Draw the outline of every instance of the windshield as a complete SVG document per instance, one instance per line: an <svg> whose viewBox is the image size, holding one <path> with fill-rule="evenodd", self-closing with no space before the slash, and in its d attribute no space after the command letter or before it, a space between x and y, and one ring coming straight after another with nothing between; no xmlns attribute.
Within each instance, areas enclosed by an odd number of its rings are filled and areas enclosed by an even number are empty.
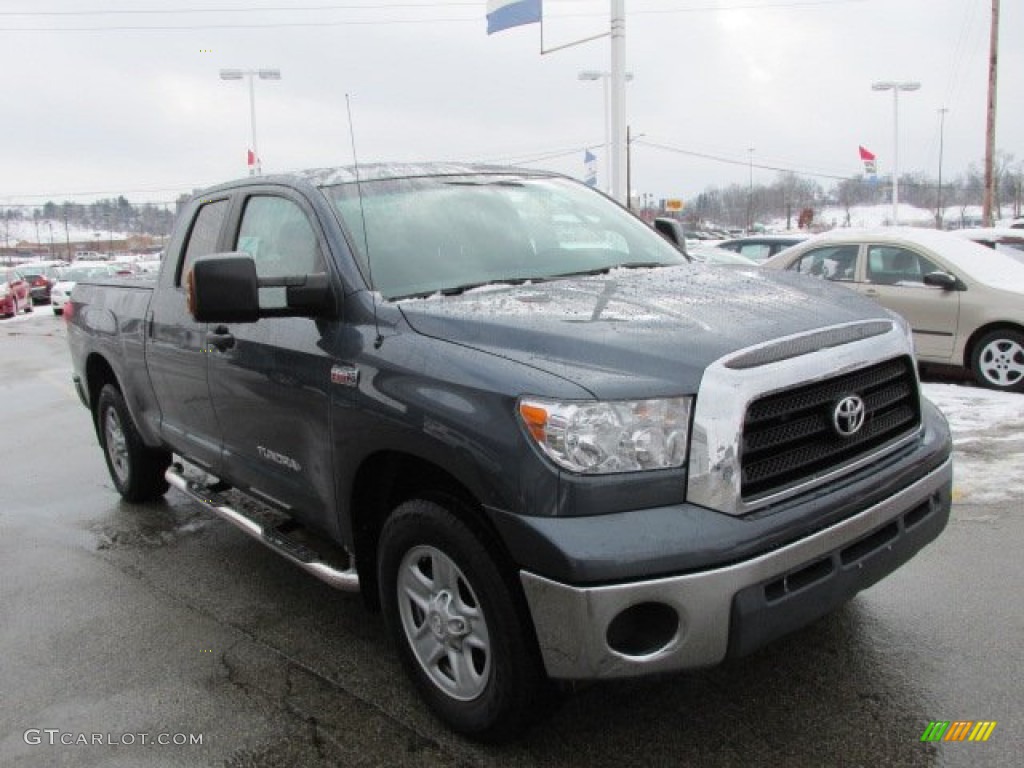
<svg viewBox="0 0 1024 768"><path fill-rule="evenodd" d="M495 282L522 282L575 274L592 274L618 267L677 265L687 260L652 229L599 194L578 183L559 178L478 175L392 179L361 183L361 192L351 183L324 188L349 231L365 274L372 274L373 287L388 299L458 291ZM372 256L367 270L366 249Z"/></svg>

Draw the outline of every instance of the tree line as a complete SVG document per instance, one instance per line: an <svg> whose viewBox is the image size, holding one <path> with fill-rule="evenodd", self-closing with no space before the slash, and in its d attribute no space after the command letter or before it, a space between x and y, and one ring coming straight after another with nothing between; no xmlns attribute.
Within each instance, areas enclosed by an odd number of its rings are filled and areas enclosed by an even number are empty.
<svg viewBox="0 0 1024 768"><path fill-rule="evenodd" d="M64 226L100 232L112 232L164 236L170 233L180 200L188 197L183 195L176 204L161 204L151 203L133 204L122 195L115 198L102 199L91 203L78 203L67 201L60 203L49 201L39 207L12 206L4 209L4 219L10 221L14 220L59 223ZM40 231L39 238L45 240L48 234Z"/></svg>
<svg viewBox="0 0 1024 768"><path fill-rule="evenodd" d="M881 177L875 180L861 175L837 181L828 189L816 180L790 172L780 172L772 183L750 185L734 184L727 187L709 187L687 203L683 219L695 228L707 223L745 228L760 222L785 220L788 228L797 228L801 213L818 211L827 206L837 207L849 213L854 206L885 204L891 200L891 177ZM938 216L940 204L943 210L942 223L946 228L970 225L970 209L983 204L984 172L973 164L966 172L942 180L941 191L937 178L921 172L901 173L899 180L899 201L929 211ZM996 219L1023 216L1024 212L1024 163L1015 163L1013 154L998 152L995 169L996 189L993 211ZM811 215L811 226L819 222Z"/></svg>

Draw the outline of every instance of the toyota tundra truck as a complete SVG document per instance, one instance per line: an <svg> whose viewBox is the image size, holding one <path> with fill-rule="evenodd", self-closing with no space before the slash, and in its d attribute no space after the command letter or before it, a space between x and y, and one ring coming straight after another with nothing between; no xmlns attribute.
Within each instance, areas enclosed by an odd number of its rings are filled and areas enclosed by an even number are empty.
<svg viewBox="0 0 1024 768"><path fill-rule="evenodd" d="M400 660L429 707L454 730L481 740L508 739L525 727L558 681L623 678L704 667L746 654L824 615L905 563L944 529L951 507L951 439L944 417L921 395L909 328L901 318L849 291L791 273L691 264L678 248L608 197L561 175L507 168L436 164L417 166L380 165L248 178L204 190L182 209L156 281L80 281L67 309L75 386L91 415L113 484L127 502L146 502L174 488L340 590L360 591L369 610L381 610Z"/></svg>

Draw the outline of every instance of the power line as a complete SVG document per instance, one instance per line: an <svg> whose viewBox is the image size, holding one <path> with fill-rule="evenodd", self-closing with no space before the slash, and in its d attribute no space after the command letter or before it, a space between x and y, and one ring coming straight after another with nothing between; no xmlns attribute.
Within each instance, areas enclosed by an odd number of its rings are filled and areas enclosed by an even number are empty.
<svg viewBox="0 0 1024 768"><path fill-rule="evenodd" d="M826 179L834 181L853 181L866 184L874 183L868 179L858 175L839 175L798 169L762 163L752 163L747 159L738 159L714 155L709 153L690 150L645 140L637 139L632 143L678 154L700 158L731 165L761 169L809 177ZM911 187L919 189L937 188L936 184L906 181L901 177L900 183L901 187Z"/></svg>
<svg viewBox="0 0 1024 768"><path fill-rule="evenodd" d="M120 32L145 31L186 31L220 29L276 29L317 27L409 25L451 23L482 23L483 16L478 13L470 17L398 19L392 18L376 19L286 22L158 25L112 25L81 27L14 27L0 28L0 32ZM153 9L34 12L0 12L0 16L47 17L45 18L125 14L226 13L244 12L248 13L310 11L316 12L342 10L378 11L478 6L479 2L442 2L425 4L396 3L379 5L282 7L254 7L242 8L157 10ZM868 2L872 0L790 0L786 2L750 3L722 6L697 6L685 8L640 9L630 11L631 15L675 14L680 13L713 13L738 10L767 10L834 6ZM605 12L587 12L548 14L546 18L559 19L586 18L604 18Z"/></svg>

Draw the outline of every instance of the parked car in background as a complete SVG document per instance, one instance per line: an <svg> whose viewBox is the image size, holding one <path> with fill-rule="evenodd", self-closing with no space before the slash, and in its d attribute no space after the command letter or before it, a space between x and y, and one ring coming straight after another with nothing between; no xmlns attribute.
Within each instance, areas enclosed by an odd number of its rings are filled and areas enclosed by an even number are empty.
<svg viewBox="0 0 1024 768"><path fill-rule="evenodd" d="M687 253L691 258L695 262L721 266L742 266L755 267L759 266L757 262L738 253L715 246L700 243L693 245L687 244Z"/></svg>
<svg viewBox="0 0 1024 768"><path fill-rule="evenodd" d="M161 261L160 259L153 260L143 259L136 262L137 274L155 274L159 272Z"/></svg>
<svg viewBox="0 0 1024 768"><path fill-rule="evenodd" d="M0 267L0 316L13 317L20 311L32 312L32 305L29 283L23 277L18 270L8 267Z"/></svg>
<svg viewBox="0 0 1024 768"><path fill-rule="evenodd" d="M809 236L801 234L780 234L776 235L756 235L732 239L717 243L717 247L736 252L758 263L763 262L789 247L806 241Z"/></svg>
<svg viewBox="0 0 1024 768"><path fill-rule="evenodd" d="M1019 261L1024 262L1024 229L1017 229L1010 227L997 227L995 228L971 228L955 230L951 230L952 233L966 238L997 251L1006 253Z"/></svg>
<svg viewBox="0 0 1024 768"><path fill-rule="evenodd" d="M912 327L918 361L968 368L980 384L994 389L1024 392L1024 263L953 234L933 230L892 228L879 230L834 230L789 249L761 265L766 268L790 270L837 282L875 300L906 318Z"/></svg>
<svg viewBox="0 0 1024 768"><path fill-rule="evenodd" d="M28 262L18 265L17 269L21 276L29 283L31 299L33 304L42 304L50 302L50 296L52 287L56 281L56 266L59 262L48 261L46 262Z"/></svg>
<svg viewBox="0 0 1024 768"><path fill-rule="evenodd" d="M54 314L59 316L63 314L64 306L70 299L72 290L77 282L89 278L98 278L110 276L116 273L116 266L105 263L94 263L80 262L75 265L58 270L57 280L51 292L51 304Z"/></svg>

